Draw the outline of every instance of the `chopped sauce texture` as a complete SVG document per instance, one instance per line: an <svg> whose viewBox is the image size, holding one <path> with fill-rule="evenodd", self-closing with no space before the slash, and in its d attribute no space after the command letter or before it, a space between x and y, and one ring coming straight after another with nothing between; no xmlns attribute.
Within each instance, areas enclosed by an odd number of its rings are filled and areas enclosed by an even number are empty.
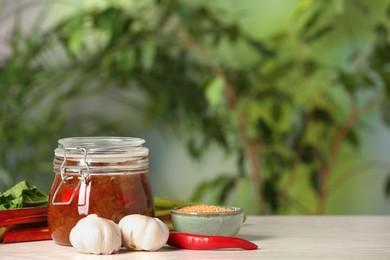
<svg viewBox="0 0 390 260"><path fill-rule="evenodd" d="M54 199L55 202L68 202L71 200L70 204L64 205L53 204L52 200L55 192L62 181L61 176L57 171L50 194L48 212L48 222L49 230L54 241L59 244L70 245L69 236L71 230L81 218L93 213L104 218L110 219L117 223L125 216L131 214L141 214L150 216L154 216L154 210L153 197L146 171L143 171L139 173L135 172L118 175L108 175L103 173L89 176L89 180L86 183L82 182L78 185L81 180L76 176L63 182Z"/></svg>

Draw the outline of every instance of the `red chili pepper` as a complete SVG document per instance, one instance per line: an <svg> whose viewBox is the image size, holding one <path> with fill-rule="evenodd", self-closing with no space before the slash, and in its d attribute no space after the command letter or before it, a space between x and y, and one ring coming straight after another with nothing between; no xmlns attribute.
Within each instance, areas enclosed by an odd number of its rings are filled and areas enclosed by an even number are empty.
<svg viewBox="0 0 390 260"><path fill-rule="evenodd" d="M259 249L257 245L247 240L240 238L236 237L222 236L213 236L193 234L187 233L175 232L171 232L168 239L167 244L171 246L185 249L204 250L214 249L229 248L239 248L247 250L252 250Z"/></svg>

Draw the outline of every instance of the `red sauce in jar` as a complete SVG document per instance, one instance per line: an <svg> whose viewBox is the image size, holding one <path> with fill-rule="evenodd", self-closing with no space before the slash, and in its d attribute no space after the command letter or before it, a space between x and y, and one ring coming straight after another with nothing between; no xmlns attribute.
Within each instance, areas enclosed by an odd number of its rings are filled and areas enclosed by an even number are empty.
<svg viewBox="0 0 390 260"><path fill-rule="evenodd" d="M105 218L110 219L117 223L125 216L131 214L142 214L150 216L154 215L154 209L153 197L147 174L147 155L144 154L146 148L137 151L136 155L128 158L134 151L125 151L121 150L107 155L107 157L101 155L101 149L97 155L95 147L92 152L84 148L85 153L76 157L60 156L60 152L56 151L56 155L54 160L55 172L55 177L50 194L48 212L48 225L54 241L59 244L66 245L70 245L69 236L71 230L81 218L93 213ZM104 146L104 150L110 150L113 148ZM88 175L83 175L86 171ZM88 167L85 167L87 161ZM84 143L86 138L83 138Z"/></svg>

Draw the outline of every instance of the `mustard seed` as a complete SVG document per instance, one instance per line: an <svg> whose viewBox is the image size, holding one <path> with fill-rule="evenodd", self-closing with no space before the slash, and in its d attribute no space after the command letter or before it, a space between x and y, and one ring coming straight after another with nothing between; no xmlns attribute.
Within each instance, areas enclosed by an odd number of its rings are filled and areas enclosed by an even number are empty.
<svg viewBox="0 0 390 260"><path fill-rule="evenodd" d="M195 205L183 207L177 210L180 213L201 213L205 214L222 213L230 212L234 211L232 209L218 206L209 205L205 205L199 204L201 205Z"/></svg>

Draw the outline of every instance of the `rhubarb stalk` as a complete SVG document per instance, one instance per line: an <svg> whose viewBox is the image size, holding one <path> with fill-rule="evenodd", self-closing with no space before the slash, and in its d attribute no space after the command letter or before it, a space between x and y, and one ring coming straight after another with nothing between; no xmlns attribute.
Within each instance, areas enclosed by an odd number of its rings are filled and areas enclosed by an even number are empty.
<svg viewBox="0 0 390 260"><path fill-rule="evenodd" d="M22 242L33 241L48 240L52 239L47 226L43 226L41 227L33 227L29 228L19 229L10 230L6 232L3 241L3 243L11 243Z"/></svg>
<svg viewBox="0 0 390 260"><path fill-rule="evenodd" d="M6 226L11 225L31 223L38 222L43 222L47 221L47 207L27 207L29 208L24 208L4 210L0 210L0 226Z"/></svg>

